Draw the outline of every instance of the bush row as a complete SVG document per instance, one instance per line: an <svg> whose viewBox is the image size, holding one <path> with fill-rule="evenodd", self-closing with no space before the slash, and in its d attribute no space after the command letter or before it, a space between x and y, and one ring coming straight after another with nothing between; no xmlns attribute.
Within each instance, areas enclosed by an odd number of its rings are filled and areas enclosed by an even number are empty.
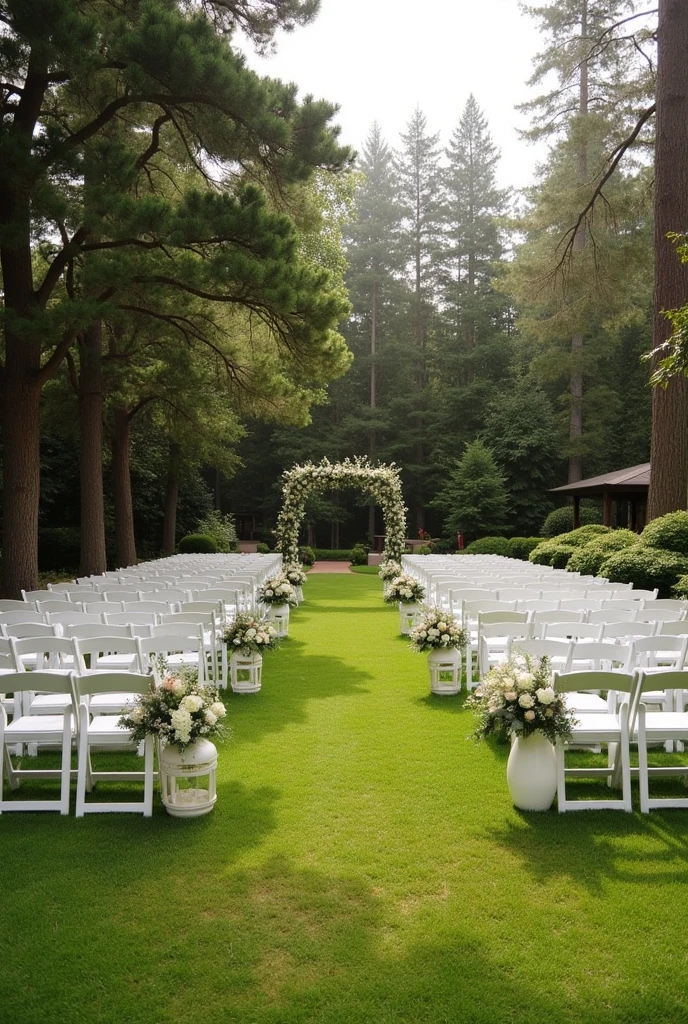
<svg viewBox="0 0 688 1024"><path fill-rule="evenodd" d="M481 538L469 544L465 550L467 554L495 554L522 560L527 560L531 551L542 542L542 538L522 537L507 538L499 536Z"/></svg>

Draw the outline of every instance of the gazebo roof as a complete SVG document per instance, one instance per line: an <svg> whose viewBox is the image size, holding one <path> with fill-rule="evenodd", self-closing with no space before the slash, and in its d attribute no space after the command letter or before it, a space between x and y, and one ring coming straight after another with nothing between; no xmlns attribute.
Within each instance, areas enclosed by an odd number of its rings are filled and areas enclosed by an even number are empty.
<svg viewBox="0 0 688 1024"><path fill-rule="evenodd" d="M650 462L586 479L551 489L551 493L566 495L581 495L586 496L601 495L606 492L614 494L643 493L648 490L650 481Z"/></svg>

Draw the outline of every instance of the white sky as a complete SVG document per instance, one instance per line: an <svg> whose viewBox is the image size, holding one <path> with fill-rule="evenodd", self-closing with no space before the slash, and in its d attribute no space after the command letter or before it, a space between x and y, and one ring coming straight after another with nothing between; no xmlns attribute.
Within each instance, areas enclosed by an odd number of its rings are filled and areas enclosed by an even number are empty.
<svg viewBox="0 0 688 1024"><path fill-rule="evenodd" d="M426 116L430 133L439 131L444 145L457 124L468 95L473 92L489 123L491 134L502 153L499 174L501 184L519 188L531 182L536 161L542 159L545 151L518 139L516 128L528 124L513 106L531 95L524 82L530 77L532 56L543 46L532 19L520 13L516 0L363 0L322 0L320 14L312 25L278 36L278 54L264 59L246 49L248 63L260 74L298 83L300 94L310 93L340 105L341 140L359 149L374 119L378 119L387 142L397 147L399 134L418 105Z"/></svg>

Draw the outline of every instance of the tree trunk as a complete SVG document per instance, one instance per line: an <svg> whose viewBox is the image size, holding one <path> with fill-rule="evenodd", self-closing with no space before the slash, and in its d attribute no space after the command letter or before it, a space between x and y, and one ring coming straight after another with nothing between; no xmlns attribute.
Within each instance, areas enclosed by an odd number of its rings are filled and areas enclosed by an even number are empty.
<svg viewBox="0 0 688 1024"><path fill-rule="evenodd" d="M164 509L162 557L169 556L174 554L176 547L176 526L179 486L180 446L177 442L171 441L169 451L168 475Z"/></svg>
<svg viewBox="0 0 688 1024"><path fill-rule="evenodd" d="M685 231L688 224L688 60L688 8L683 0L659 0L655 177L655 274L653 348L660 346L670 336L671 328L662 311L683 306L688 295L688 265L680 263L673 245L667 238L668 233ZM688 383L684 376L672 379L667 388L656 387L653 392L651 471L647 516L648 520L679 509L685 509L688 501Z"/></svg>
<svg viewBox="0 0 688 1024"><path fill-rule="evenodd" d="M130 417L127 409L119 407L114 409L114 424L112 438L113 477L114 497L116 555L117 567L126 567L137 562L134 527L130 467Z"/></svg>
<svg viewBox="0 0 688 1024"><path fill-rule="evenodd" d="M576 331L572 334L571 346L570 399L569 440L571 451L569 459L568 482L573 483L583 479L583 467L580 449L583 433L583 404L584 384L582 362L584 335L582 331ZM580 67L579 102L579 116L582 122L588 116L589 98L588 64L584 59ZM579 186L584 186L588 178L587 142L585 131L579 128L580 133L577 157L577 181ZM574 260L576 253L582 253L586 245L586 233L585 228L582 224L576 234L573 244ZM584 2L581 17L581 39L586 40L588 35L587 14L587 2Z"/></svg>
<svg viewBox="0 0 688 1024"><path fill-rule="evenodd" d="M39 341L23 337L7 323L5 327L5 368L2 392L3 494L4 510L2 571L4 596L13 599L21 598L21 589L36 589L38 585L38 566L37 551L40 490L40 385L37 378L40 368L41 346ZM18 318L29 318L35 303L30 242L30 213L28 204L15 202L6 192L0 199L0 223L22 238L21 244L1 246L1 263L5 309Z"/></svg>
<svg viewBox="0 0 688 1024"><path fill-rule="evenodd" d="M377 286L375 281L372 286L370 352L371 357L370 370L370 397L369 402L371 410L376 408L377 394L376 361L377 326ZM375 503L370 503L368 507L368 542L373 545L375 526ZM376 448L376 435L375 428L371 426L369 434L369 455L372 461Z"/></svg>
<svg viewBox="0 0 688 1024"><path fill-rule="evenodd" d="M103 405L102 382L102 322L98 320L93 322L79 339L80 368L79 381L80 475L81 531L81 551L79 575L84 576L101 574L107 569L104 513L104 503L102 461L102 425Z"/></svg>

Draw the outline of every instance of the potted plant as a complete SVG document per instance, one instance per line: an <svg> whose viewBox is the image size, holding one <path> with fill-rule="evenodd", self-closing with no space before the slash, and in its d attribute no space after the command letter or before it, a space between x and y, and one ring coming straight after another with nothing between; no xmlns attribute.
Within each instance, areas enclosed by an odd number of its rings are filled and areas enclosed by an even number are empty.
<svg viewBox="0 0 688 1024"><path fill-rule="evenodd" d="M214 687L199 685L197 671L183 668L176 672L165 671L161 682L147 693L137 697L120 718L119 724L131 732L133 741L139 743L149 734L157 738L162 802L170 815L184 817L203 815L212 810L216 800L215 777L217 762L217 750L210 738L223 736L226 710ZM207 781L205 786L198 784L204 777ZM178 780L184 780L180 787Z"/></svg>
<svg viewBox="0 0 688 1024"><path fill-rule="evenodd" d="M425 589L414 577L408 574L401 573L389 581L385 586L383 597L386 603L398 603L400 615L400 631L402 635L407 635L418 620L421 611L420 604L425 596Z"/></svg>
<svg viewBox="0 0 688 1024"><path fill-rule="evenodd" d="M274 649L278 643L277 629L266 617L247 613L239 613L224 630L221 637L225 652L229 652L229 670L231 687L234 692L241 693L257 692L261 689L262 666L262 653L266 650Z"/></svg>
<svg viewBox="0 0 688 1024"><path fill-rule="evenodd" d="M293 563L285 566L283 570L283 574L295 590L296 605L302 603L303 599L302 585L307 581L307 575L302 566L298 563Z"/></svg>
<svg viewBox="0 0 688 1024"><path fill-rule="evenodd" d="M296 594L295 589L287 578L284 571L277 576L267 579L259 589L258 594L259 601L268 608L268 616L275 626L278 636L288 636L290 606L296 605Z"/></svg>
<svg viewBox="0 0 688 1024"><path fill-rule="evenodd" d="M477 740L494 733L510 737L512 742L507 768L507 782L514 805L524 810L548 810L557 791L556 758L553 744L557 737L568 738L576 721L572 711L567 708L564 695L557 694L552 686L550 663L547 658L537 659L517 655L489 672L465 703L479 715L479 723L474 735Z"/></svg>
<svg viewBox="0 0 688 1024"><path fill-rule="evenodd" d="M453 616L438 608L425 609L410 632L411 647L418 653L428 652L428 661L431 683L431 689L433 693L445 695L459 693L461 681L461 651L465 649L467 642L467 635Z"/></svg>

